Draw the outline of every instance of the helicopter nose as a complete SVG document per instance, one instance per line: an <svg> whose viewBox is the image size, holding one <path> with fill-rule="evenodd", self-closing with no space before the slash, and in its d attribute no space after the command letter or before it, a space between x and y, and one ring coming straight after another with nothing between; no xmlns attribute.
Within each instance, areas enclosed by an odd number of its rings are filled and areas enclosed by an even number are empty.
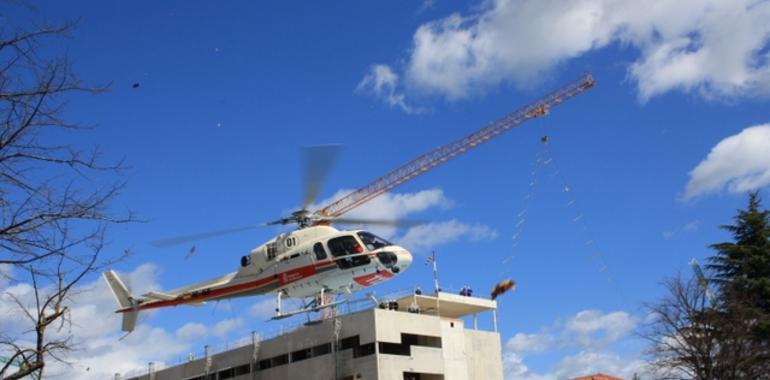
<svg viewBox="0 0 770 380"><path fill-rule="evenodd" d="M398 256L397 267L402 271L406 269L411 265L413 261L413 257L411 253L405 249L404 250L403 248L398 251L397 256Z"/></svg>

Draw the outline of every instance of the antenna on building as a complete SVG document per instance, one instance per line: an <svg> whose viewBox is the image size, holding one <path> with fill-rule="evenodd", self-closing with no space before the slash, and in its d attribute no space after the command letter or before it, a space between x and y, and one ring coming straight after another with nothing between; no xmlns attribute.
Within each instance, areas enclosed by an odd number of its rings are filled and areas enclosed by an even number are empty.
<svg viewBox="0 0 770 380"><path fill-rule="evenodd" d="M432 264L433 273L434 281L434 291L437 297L440 290L441 290L439 286L438 273L436 255L435 251L432 251L432 255L427 258L426 261L426 265L431 264Z"/></svg>

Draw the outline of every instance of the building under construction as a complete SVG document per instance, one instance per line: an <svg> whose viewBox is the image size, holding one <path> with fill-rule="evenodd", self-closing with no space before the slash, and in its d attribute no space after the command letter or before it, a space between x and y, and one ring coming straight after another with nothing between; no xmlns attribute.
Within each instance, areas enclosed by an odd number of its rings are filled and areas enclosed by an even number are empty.
<svg viewBox="0 0 770 380"><path fill-rule="evenodd" d="M131 380L165 380L178 379L191 380L258 379L262 380L317 379L377 379L440 380L503 379L500 336L497 332L496 301L441 292L436 295L412 294L363 310L308 323L294 330L264 341L255 338L250 344L156 371L150 366L147 373ZM491 324L492 332L478 329L480 317L486 326Z"/></svg>

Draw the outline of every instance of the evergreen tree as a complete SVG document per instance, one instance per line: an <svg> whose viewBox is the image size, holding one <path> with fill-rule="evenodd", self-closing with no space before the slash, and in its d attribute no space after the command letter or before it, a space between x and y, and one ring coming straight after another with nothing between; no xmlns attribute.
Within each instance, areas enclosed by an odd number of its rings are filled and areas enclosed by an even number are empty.
<svg viewBox="0 0 770 380"><path fill-rule="evenodd" d="M718 306L714 307L707 300L706 290L701 283L694 279L673 278L666 282L668 293L661 301L647 306L654 318L642 335L652 342L651 354L654 358L653 364L664 372L668 371L671 375L686 374L696 380L770 380L770 211L762 209L760 196L754 192L750 194L747 210L738 210L734 224L720 227L732 233L732 241L710 245L717 253L709 259L708 271L711 282L717 285Z"/></svg>
<svg viewBox="0 0 770 380"><path fill-rule="evenodd" d="M747 210L739 210L734 225L726 225L721 227L732 233L734 242L725 242L711 245L718 253L710 258L711 264L707 266L713 274L713 281L718 285L723 306L729 309L740 306L749 308L766 316L770 315L770 210L761 210L761 201L757 192L751 192L749 196L749 202Z"/></svg>
<svg viewBox="0 0 770 380"><path fill-rule="evenodd" d="M732 233L734 241L715 244L710 247L717 249L717 254L709 259L711 263L708 267L719 290L720 310L724 322L716 326L725 333L720 342L721 350L729 353L738 370L732 374L731 378L763 379L770 378L770 210L761 210L761 201L758 193L753 192L749 194L749 202L746 210L739 210L734 225L721 226Z"/></svg>

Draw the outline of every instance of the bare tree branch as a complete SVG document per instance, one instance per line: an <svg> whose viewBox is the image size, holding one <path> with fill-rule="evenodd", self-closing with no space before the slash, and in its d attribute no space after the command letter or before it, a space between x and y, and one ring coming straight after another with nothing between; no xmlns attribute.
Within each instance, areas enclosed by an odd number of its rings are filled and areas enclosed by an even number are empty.
<svg viewBox="0 0 770 380"><path fill-rule="evenodd" d="M651 347L649 351L654 366L661 372L676 378L684 376L694 379L704 380L721 379L768 379L767 365L762 363L768 360L766 348L756 346L750 337L752 317L739 310L728 311L712 308L706 297L705 290L694 280L685 280L679 277L666 280L664 284L668 294L657 303L646 305L652 317L651 321L645 325L640 335L649 341Z"/></svg>
<svg viewBox="0 0 770 380"><path fill-rule="evenodd" d="M0 289L0 295L16 308L19 316L18 325L0 332L0 353L9 358L0 368L0 379L19 379L29 376L42 377L49 360L67 363L67 354L76 349L77 344L71 333L72 322L70 313L72 297L81 281L124 256L104 255L105 235L109 225L137 221L132 211L114 212L110 205L126 186L119 178L124 165L121 159L111 162L103 160L101 151L96 147L90 150L77 150L73 144L62 143L61 134L81 133L89 128L64 120L67 96L77 92L94 93L104 91L103 87L86 87L73 72L67 58L59 56L49 57L41 46L51 39L62 37L73 28L74 22L56 26L45 26L7 33L7 27L0 27L0 263L14 266L14 283L25 282L33 288L32 292L19 295Z"/></svg>

